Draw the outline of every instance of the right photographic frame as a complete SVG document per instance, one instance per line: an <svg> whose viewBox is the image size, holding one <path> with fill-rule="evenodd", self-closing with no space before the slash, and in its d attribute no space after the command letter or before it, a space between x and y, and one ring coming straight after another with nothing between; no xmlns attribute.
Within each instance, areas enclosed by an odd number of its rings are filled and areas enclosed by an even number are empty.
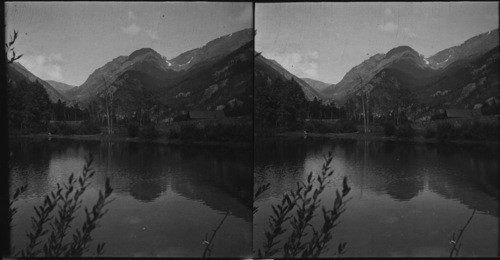
<svg viewBox="0 0 500 260"><path fill-rule="evenodd" d="M253 252L255 258L336 257L412 257L499 256L499 124L500 106L499 75L499 2L437 2L419 3L366 3L255 3L254 120L254 175Z"/></svg>

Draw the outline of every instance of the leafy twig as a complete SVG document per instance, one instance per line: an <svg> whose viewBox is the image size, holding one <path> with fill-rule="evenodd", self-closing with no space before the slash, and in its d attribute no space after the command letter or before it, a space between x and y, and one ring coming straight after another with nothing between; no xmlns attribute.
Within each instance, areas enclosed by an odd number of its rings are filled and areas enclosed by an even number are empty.
<svg viewBox="0 0 500 260"><path fill-rule="evenodd" d="M255 205L255 202L261 194L268 190L270 187L270 183L268 183L263 185L258 188L254 195L254 203ZM258 211L258 207L254 205L253 207L253 214L256 215L254 214Z"/></svg>
<svg viewBox="0 0 500 260"><path fill-rule="evenodd" d="M258 250L258 257L263 258L271 257L282 249L276 247L279 243L278 237L288 230L284 227L287 221L291 219L290 224L292 228L291 233L283 247L284 257L288 258L295 257L319 257L322 252L328 250L327 244L332 238L331 230L338 225L338 219L345 210L346 201L342 200L349 192L351 188L347 184L347 177L344 177L342 195L336 190L336 197L332 209L327 210L321 203L319 196L331 181L327 180L332 176L333 172L329 166L333 158L331 152L325 158L321 173L314 178L312 171L307 177L306 182L297 183L296 189L284 194L280 205L271 205L274 215L269 217L269 225L270 231L265 231L266 241L264 245L263 251ZM310 222L315 217L316 210L321 206L324 223L318 231ZM337 254L342 255L345 251L346 243L341 243L338 247ZM303 241L308 235L309 228L312 232L312 238L308 241ZM289 215L296 207L293 217Z"/></svg>
<svg viewBox="0 0 500 260"><path fill-rule="evenodd" d="M31 217L32 225L32 231L27 234L29 241L25 249L12 255L17 256L20 252L21 256L38 256L42 254L47 257L60 256L76 256L81 257L84 252L88 250L88 245L92 240L91 234L94 229L98 227L98 220L101 219L108 210L103 208L110 203L109 197L113 190L110 185L109 177L106 179L104 192L99 190L99 199L90 211L85 207L86 219L81 230L76 228L76 234L73 235L73 241L67 244L63 244L64 239L70 227L72 220L74 220L76 212L80 207L82 202L80 198L90 184L90 180L95 173L91 167L93 160L91 153L86 159L82 174L77 180L72 173L70 176L66 185L57 184L57 189L49 194L45 195L43 206L35 207L36 217ZM26 190L25 185L15 191L13 200L11 200L11 208L9 212L10 222L16 209L12 207L12 203L17 199L20 194ZM40 238L49 233L49 229L44 228L46 222L50 224L51 232L46 242L43 247L43 251L38 246L42 242ZM98 243L95 255L102 255L104 251L104 247L105 243ZM58 209L55 217L50 215L56 207Z"/></svg>
<svg viewBox="0 0 500 260"><path fill-rule="evenodd" d="M16 57L15 48L13 46L18 36L18 33L15 29L13 35L10 35L10 41L7 43L5 43L5 53L6 63L9 64L19 59L24 55L22 54ZM8 56L9 52L12 52L12 56L9 60Z"/></svg>
<svg viewBox="0 0 500 260"><path fill-rule="evenodd" d="M14 194L9 203L9 205L8 220L11 226L12 229L13 225L12 227L12 221L13 217L17 212L17 208L12 205L18 200L20 195L26 191L28 186L29 185L25 184L20 187L17 188Z"/></svg>

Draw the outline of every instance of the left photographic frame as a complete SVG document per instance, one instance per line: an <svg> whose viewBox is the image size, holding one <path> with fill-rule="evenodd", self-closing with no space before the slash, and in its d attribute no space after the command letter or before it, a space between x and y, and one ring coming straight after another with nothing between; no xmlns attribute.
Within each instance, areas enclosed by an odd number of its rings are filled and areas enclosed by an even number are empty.
<svg viewBox="0 0 500 260"><path fill-rule="evenodd" d="M253 150L253 66L254 50L253 3L205 3L73 2L5 2L7 116L8 120L8 165L10 245L10 253L4 257L22 256L75 257L85 256L130 257L252 257Z"/></svg>

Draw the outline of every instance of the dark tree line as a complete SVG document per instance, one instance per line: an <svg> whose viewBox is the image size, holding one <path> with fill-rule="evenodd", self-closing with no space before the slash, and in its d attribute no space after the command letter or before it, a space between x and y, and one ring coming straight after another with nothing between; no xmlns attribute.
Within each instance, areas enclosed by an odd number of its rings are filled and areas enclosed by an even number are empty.
<svg viewBox="0 0 500 260"><path fill-rule="evenodd" d="M344 108L338 108L333 101L325 104L316 98L311 101L307 100L299 84L293 80L285 81L279 78L273 80L269 78L264 74L257 73L255 79L255 108L254 121L257 131L259 129L272 128L280 130L297 130L302 129L305 119L336 119L345 117L346 113Z"/></svg>
<svg viewBox="0 0 500 260"><path fill-rule="evenodd" d="M89 119L88 111L80 109L77 105L69 105L59 100L57 103L52 103L45 89L41 83L37 81L30 83L23 80L16 84L11 81L8 85L8 108L9 128L14 129L19 129L31 132L40 132L47 131L50 120L63 121L80 121Z"/></svg>
<svg viewBox="0 0 500 260"><path fill-rule="evenodd" d="M88 120L89 118L89 113L87 109L80 109L79 105L75 103L75 104L72 105L60 100L58 100L58 102L52 105L52 109L51 120L60 121L79 121Z"/></svg>
<svg viewBox="0 0 500 260"><path fill-rule="evenodd" d="M254 122L257 128L262 128L271 127L279 129L285 129L290 130L298 127L303 119L307 117L307 101L299 85L294 81L284 81L280 79L272 80L269 81L266 76L255 76L255 105Z"/></svg>
<svg viewBox="0 0 500 260"><path fill-rule="evenodd" d="M334 101L332 100L324 104L321 100L319 100L315 97L312 101L308 101L308 105L307 109L308 113L308 118L313 119L330 119L345 118L346 114L345 108L343 107L338 108Z"/></svg>
<svg viewBox="0 0 500 260"><path fill-rule="evenodd" d="M37 81L30 84L24 81L21 81L18 86L13 87L9 83L8 101L8 107L9 127L18 129L29 130L35 130L40 131L44 128L47 128L51 112L51 103L48 95L43 86Z"/></svg>

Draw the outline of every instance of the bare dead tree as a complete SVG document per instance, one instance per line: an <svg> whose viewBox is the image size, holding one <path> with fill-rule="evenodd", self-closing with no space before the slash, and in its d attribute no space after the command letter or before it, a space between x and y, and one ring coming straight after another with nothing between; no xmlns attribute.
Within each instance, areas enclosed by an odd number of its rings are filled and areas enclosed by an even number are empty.
<svg viewBox="0 0 500 260"><path fill-rule="evenodd" d="M203 258L210 257L214 247L213 241L217 233L228 216L229 216L230 212L228 210L225 215L219 224L213 231L212 235L211 236L209 240L208 238L208 234L205 235L205 239L203 242L204 246L205 244L205 249L202 256Z"/></svg>
<svg viewBox="0 0 500 260"><path fill-rule="evenodd" d="M17 56L15 52L15 47L13 46L18 36L18 33L15 29L13 35L10 35L10 41L7 43L5 43L5 53L6 63L9 64L10 64L21 58L24 55L22 54L18 56ZM12 54L11 58L9 58L9 53L13 53Z"/></svg>
<svg viewBox="0 0 500 260"><path fill-rule="evenodd" d="M361 97L363 113L363 117L364 133L367 133L368 131L368 127L367 118L366 113L367 115L367 111L365 103L365 95L367 95L364 90L364 83L362 78L358 73L358 77L361 83Z"/></svg>
<svg viewBox="0 0 500 260"><path fill-rule="evenodd" d="M462 229L460 229L459 234L456 240L455 239L455 233L454 231L452 239L450 242L453 246L450 252L449 258L450 257L457 257L461 247L460 239L462 238L463 233L471 221L476 211L476 209L474 209L471 215L466 223Z"/></svg>
<svg viewBox="0 0 500 260"><path fill-rule="evenodd" d="M113 132L112 112L113 108L113 102L114 96L112 90L110 90L106 79L103 74L102 78L103 78L105 86L103 93L105 101L105 105L107 121L108 131L108 135L112 134Z"/></svg>

